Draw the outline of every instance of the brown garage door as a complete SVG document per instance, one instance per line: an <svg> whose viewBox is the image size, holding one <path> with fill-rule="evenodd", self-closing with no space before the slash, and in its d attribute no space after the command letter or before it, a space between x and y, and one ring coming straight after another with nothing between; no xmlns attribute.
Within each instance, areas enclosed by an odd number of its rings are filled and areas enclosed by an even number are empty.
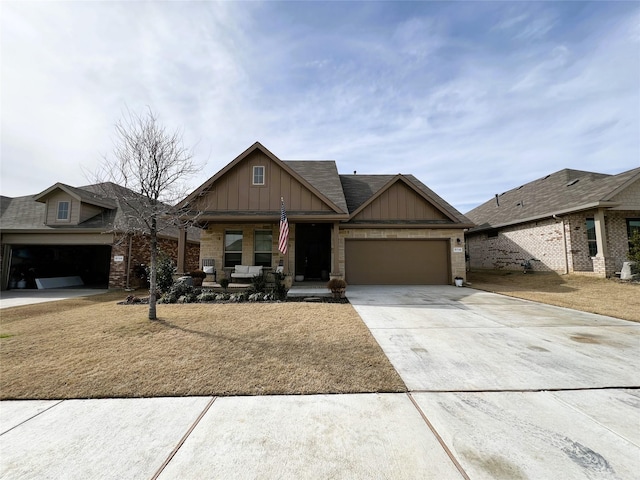
<svg viewBox="0 0 640 480"><path fill-rule="evenodd" d="M345 244L346 280L348 284L401 284L405 285L436 284L449 284L449 269L448 240L372 240L346 239Z"/></svg>

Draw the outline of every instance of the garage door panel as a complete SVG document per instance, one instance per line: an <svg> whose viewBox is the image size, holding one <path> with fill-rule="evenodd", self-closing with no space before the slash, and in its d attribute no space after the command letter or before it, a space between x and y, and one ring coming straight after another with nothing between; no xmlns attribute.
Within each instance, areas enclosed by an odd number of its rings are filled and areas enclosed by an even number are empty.
<svg viewBox="0 0 640 480"><path fill-rule="evenodd" d="M346 279L349 284L449 284L449 271L448 240L362 240L346 239L345 246Z"/></svg>

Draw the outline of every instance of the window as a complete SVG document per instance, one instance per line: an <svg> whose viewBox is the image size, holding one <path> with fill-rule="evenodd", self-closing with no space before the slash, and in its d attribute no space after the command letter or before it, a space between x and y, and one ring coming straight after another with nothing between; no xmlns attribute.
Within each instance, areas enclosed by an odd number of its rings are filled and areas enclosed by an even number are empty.
<svg viewBox="0 0 640 480"><path fill-rule="evenodd" d="M253 185L264 185L265 183L265 167L263 166L254 166L253 169Z"/></svg>
<svg viewBox="0 0 640 480"><path fill-rule="evenodd" d="M271 230L255 230L254 265L258 265L268 267L272 266L272 251L273 247L272 232Z"/></svg>
<svg viewBox="0 0 640 480"><path fill-rule="evenodd" d="M68 201L60 201L59 203L58 201L57 212L57 220L61 220L65 221L69 220L69 216L70 204Z"/></svg>
<svg viewBox="0 0 640 480"><path fill-rule="evenodd" d="M628 219L626 220L627 226L627 232L629 244L629 250L631 250L631 239L633 238L634 234L636 234L640 235L640 219Z"/></svg>
<svg viewBox="0 0 640 480"><path fill-rule="evenodd" d="M597 255L597 244L595 227L595 223L593 218L586 218L587 239L590 257L593 257Z"/></svg>
<svg viewBox="0 0 640 480"><path fill-rule="evenodd" d="M242 264L242 253L243 231L225 231L225 236L224 267L233 267L236 265Z"/></svg>

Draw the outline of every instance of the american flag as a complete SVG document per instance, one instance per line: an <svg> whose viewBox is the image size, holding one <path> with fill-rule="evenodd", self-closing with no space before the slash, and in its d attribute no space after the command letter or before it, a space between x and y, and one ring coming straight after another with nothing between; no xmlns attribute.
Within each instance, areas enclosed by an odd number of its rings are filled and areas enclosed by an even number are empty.
<svg viewBox="0 0 640 480"><path fill-rule="evenodd" d="M287 253L289 229L288 221L285 210L284 201L281 197L281 207L280 226L278 246L279 251L284 255Z"/></svg>

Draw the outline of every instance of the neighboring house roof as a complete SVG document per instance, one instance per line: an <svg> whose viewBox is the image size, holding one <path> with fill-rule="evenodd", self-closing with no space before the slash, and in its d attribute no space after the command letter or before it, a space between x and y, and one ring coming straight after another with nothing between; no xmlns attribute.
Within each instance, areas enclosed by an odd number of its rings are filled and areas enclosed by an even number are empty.
<svg viewBox="0 0 640 480"><path fill-rule="evenodd" d="M33 197L34 201L45 203L46 201L46 197L59 190L63 190L71 196L84 203L86 203L109 209L113 209L117 207L116 200L97 194L100 193L84 188L73 187L59 182L39 194L38 194Z"/></svg>
<svg viewBox="0 0 640 480"><path fill-rule="evenodd" d="M131 211L131 207L119 201L118 197L126 196L130 202L141 196L129 189L109 182L78 187L74 187L61 183L57 183L39 194L12 198L4 196L0 197L0 230L5 231L36 231L40 232L81 231L92 230L101 232L120 231L125 229L117 227L125 221L125 211ZM62 190L76 199L84 203L88 203L102 208L100 213L78 224L70 224L62 226L45 224L46 202L46 197L58 190ZM161 236L177 238L179 229L169 226L160 232ZM199 229L188 228L188 240L195 241L199 239Z"/></svg>
<svg viewBox="0 0 640 480"><path fill-rule="evenodd" d="M620 205L613 198L631 184L640 179L640 167L616 175L612 175L569 169L564 169L503 193L466 213L467 218L479 225L471 231L477 231L502 227L568 213L598 208L611 208Z"/></svg>

